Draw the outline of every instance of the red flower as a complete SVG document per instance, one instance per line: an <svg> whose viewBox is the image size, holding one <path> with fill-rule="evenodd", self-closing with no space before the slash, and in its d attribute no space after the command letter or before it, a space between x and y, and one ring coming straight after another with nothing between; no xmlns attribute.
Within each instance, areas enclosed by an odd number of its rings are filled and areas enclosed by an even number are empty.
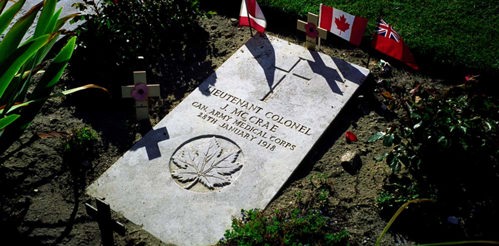
<svg viewBox="0 0 499 246"><path fill-rule="evenodd" d="M115 4L118 4L119 0L113 0L114 5Z"/></svg>
<svg viewBox="0 0 499 246"><path fill-rule="evenodd" d="M475 81L476 79L479 75L466 75L465 77L465 81L467 82L471 81Z"/></svg>
<svg viewBox="0 0 499 246"><path fill-rule="evenodd" d="M354 142L358 141L357 137L356 136L353 132L349 131L348 130L345 134L345 135L347 142Z"/></svg>
<svg viewBox="0 0 499 246"><path fill-rule="evenodd" d="M308 23L305 25L306 35L312 38L316 38L318 35L318 33L316 25L312 23Z"/></svg>

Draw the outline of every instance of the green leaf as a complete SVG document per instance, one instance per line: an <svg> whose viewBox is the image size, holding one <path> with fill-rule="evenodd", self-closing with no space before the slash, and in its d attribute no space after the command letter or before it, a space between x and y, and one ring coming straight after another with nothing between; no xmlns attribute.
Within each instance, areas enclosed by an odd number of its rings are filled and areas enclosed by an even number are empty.
<svg viewBox="0 0 499 246"><path fill-rule="evenodd" d="M2 13L7 3L7 0L1 0L0 3L0 13Z"/></svg>
<svg viewBox="0 0 499 246"><path fill-rule="evenodd" d="M52 88L55 84L56 85L63 73L71 57L75 47L76 43L76 37L72 37L60 51L53 60L52 62L46 70L39 82L33 93L32 98L45 97L49 95L50 91L46 89Z"/></svg>
<svg viewBox="0 0 499 246"><path fill-rule="evenodd" d="M54 36L53 37L50 42L43 46L37 53L33 58L34 59L27 64L29 64L35 66L35 67L42 63L45 59L46 55L47 55L58 40L59 38L60 33L58 32L51 34Z"/></svg>
<svg viewBox="0 0 499 246"><path fill-rule="evenodd" d="M14 51L4 62L0 63L0 81L3 81L0 84L0 99L4 96L5 91L10 84L12 80L23 65L44 45L48 42L51 37L49 34L37 38L29 41Z"/></svg>
<svg viewBox="0 0 499 246"><path fill-rule="evenodd" d="M88 89L99 89L103 91L108 93L108 91L106 88L93 84L88 84L83 86L82 86L63 91L61 93L57 93L53 95L43 98L39 98L23 102L15 105L10 108L6 113L9 114L22 107L26 107L34 103L41 102L49 98L67 96L65 95L73 94L73 93ZM0 109L0 114L4 113L4 109Z"/></svg>
<svg viewBox="0 0 499 246"><path fill-rule="evenodd" d="M391 133L386 135L385 134L383 141L383 145L388 147L392 146L394 141L395 137L393 133Z"/></svg>
<svg viewBox="0 0 499 246"><path fill-rule="evenodd" d="M384 153L379 155L378 155L374 157L374 160L378 161L382 161L384 159L388 156L388 153Z"/></svg>
<svg viewBox="0 0 499 246"><path fill-rule="evenodd" d="M449 127L449 130L451 134L456 128L457 127L453 125Z"/></svg>
<svg viewBox="0 0 499 246"><path fill-rule="evenodd" d="M53 15L51 18L49 23L46 29L46 33L51 33L56 31L60 31L56 28L61 12L62 14L62 8L59 8Z"/></svg>
<svg viewBox="0 0 499 246"><path fill-rule="evenodd" d="M75 17L81 15L77 13L73 14L71 14L63 17L58 20L54 28L54 30L59 30L67 21L72 19L75 18Z"/></svg>
<svg viewBox="0 0 499 246"><path fill-rule="evenodd" d="M50 27L51 21L53 17L57 1L58 0L44 0L43 8L38 19L38 21L33 37L36 37L52 32L53 26L55 25L55 21Z"/></svg>
<svg viewBox="0 0 499 246"><path fill-rule="evenodd" d="M484 128L485 132L488 132L492 130L492 126L488 121L484 121Z"/></svg>
<svg viewBox="0 0 499 246"><path fill-rule="evenodd" d="M102 90L106 92L108 92L109 91L105 88L94 84L89 84L82 86L67 90L63 91L62 94L64 95L68 95L82 90L94 88L92 89L98 89Z"/></svg>
<svg viewBox="0 0 499 246"><path fill-rule="evenodd" d="M368 140L368 143L371 143L376 141L382 138L386 135L384 132L378 132L374 133Z"/></svg>
<svg viewBox="0 0 499 246"><path fill-rule="evenodd" d="M4 65L3 64L11 54L15 52L19 44L29 28L33 22L38 12L42 5L39 4L35 6L16 22L5 36L4 38L0 43L0 64Z"/></svg>
<svg viewBox="0 0 499 246"><path fill-rule="evenodd" d="M24 4L26 0L20 0L11 6L7 11L0 15L0 34L2 34L9 25L14 17L18 12ZM0 7L0 11L2 11L5 6L7 2L2 0Z"/></svg>
<svg viewBox="0 0 499 246"><path fill-rule="evenodd" d="M51 11L46 12L52 14L48 22L44 27L43 32L39 34L47 34L55 32L57 32L57 37L56 37L48 44L43 47L37 54L34 58L33 63L35 66L39 64L44 60L46 56L50 51L55 43L58 39L58 29L54 29L58 21L58 19L62 11L62 7L61 9L60 7L58 11L54 13L53 8L52 11ZM43 14L46 7L43 8L37 26L37 29L39 25L40 27L40 19ZM34 37L40 36L35 33Z"/></svg>
<svg viewBox="0 0 499 246"><path fill-rule="evenodd" d="M398 155L397 153L392 152L387 156L386 161L387 163L391 169L393 173L398 173L400 169L400 164L399 160Z"/></svg>
<svg viewBox="0 0 499 246"><path fill-rule="evenodd" d="M421 127L421 126L423 122L424 121L421 121L419 122L413 126L413 129L417 129L417 128Z"/></svg>
<svg viewBox="0 0 499 246"><path fill-rule="evenodd" d="M448 146L448 139L444 136L440 136L437 141L438 144L445 148L449 147Z"/></svg>
<svg viewBox="0 0 499 246"><path fill-rule="evenodd" d="M18 114L10 114L12 115L8 115L0 119L0 130L4 129L6 127L11 124L21 116Z"/></svg>
<svg viewBox="0 0 499 246"><path fill-rule="evenodd" d="M459 126L459 129L465 134L467 134L467 127L465 126Z"/></svg>

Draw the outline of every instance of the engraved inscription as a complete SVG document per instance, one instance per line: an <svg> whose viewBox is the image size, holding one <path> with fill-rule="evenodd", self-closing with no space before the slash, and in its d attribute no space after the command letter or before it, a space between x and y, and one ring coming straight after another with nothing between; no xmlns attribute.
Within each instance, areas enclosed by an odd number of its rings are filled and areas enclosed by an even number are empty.
<svg viewBox="0 0 499 246"><path fill-rule="evenodd" d="M170 160L170 172L175 181L182 187L189 190L200 191L212 191L223 187L232 183L237 176L243 165L242 151L237 145L230 140L219 136L204 136L184 143L172 156Z"/></svg>

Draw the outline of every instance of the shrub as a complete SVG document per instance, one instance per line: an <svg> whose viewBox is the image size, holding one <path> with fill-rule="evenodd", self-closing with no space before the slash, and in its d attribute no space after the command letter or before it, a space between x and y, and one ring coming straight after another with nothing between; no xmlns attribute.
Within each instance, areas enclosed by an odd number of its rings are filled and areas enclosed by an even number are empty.
<svg viewBox="0 0 499 246"><path fill-rule="evenodd" d="M280 211L276 211L270 216L265 216L262 211L253 209L251 210L242 210L242 220L234 219L231 230L226 231L224 238L218 243L221 245L305 245L309 244L318 245L347 245L349 236L348 231L344 230L332 234L328 229L331 223L330 218L324 215L318 210L311 209L307 210L295 209L288 213Z"/></svg>
<svg viewBox="0 0 499 246"><path fill-rule="evenodd" d="M0 152L5 151L23 132L39 111L46 100L50 97L53 90L62 75L75 47L76 38L60 37L63 33L61 27L75 15L59 18L62 9L55 10L57 0L46 0L34 6L23 16L9 28L15 16L24 4L26 0L20 0L4 11L8 1L0 1L0 35L6 30L8 31L0 42ZM59 95L68 94L86 88L82 87L63 92ZM28 32L39 12L39 17L32 33ZM97 86L89 85L88 88Z"/></svg>
<svg viewBox="0 0 499 246"><path fill-rule="evenodd" d="M65 140L64 147L63 158L64 156L64 164L69 167L75 181L80 182L84 181L86 171L91 170L92 163L97 157L99 153L99 149L103 147L102 142L99 135L96 131L89 127L86 126L81 128L73 130L69 137Z"/></svg>
<svg viewBox="0 0 499 246"><path fill-rule="evenodd" d="M221 245L349 245L349 233L344 229L340 229L338 225L333 221L332 216L333 211L330 211L331 206L329 199L331 192L331 187L328 181L328 177L323 174L310 175L310 183L313 188L313 193L309 196L303 197L301 191L296 194L297 206L289 209L277 210L267 214L260 210L254 209L241 211L242 215L241 219L233 218L231 230L227 230L223 239L218 243Z"/></svg>
<svg viewBox="0 0 499 246"><path fill-rule="evenodd" d="M96 150L97 146L96 145L99 139L99 136L97 132L91 128L87 127L85 127L75 130L74 130L64 147L64 152L69 153L74 156L81 160L86 158L90 159L96 154Z"/></svg>
<svg viewBox="0 0 499 246"><path fill-rule="evenodd" d="M106 0L102 1L86 0L75 5L86 13L78 18L84 21L76 30L79 36L79 42L74 63L79 67L81 63L87 66L92 65L84 69L96 71L101 74L105 74L105 80L111 80L118 77L122 84L127 77L122 75L132 75L131 71L138 68L148 70L148 80L155 81L159 77L170 82L167 89L175 88L180 83L184 83L183 78L178 76L174 79L170 76L191 67L185 64L193 55L192 47L207 49L202 45L189 45L193 43L199 43L204 37L197 24L198 17L200 13L198 0L144 0L116 1ZM145 64L138 64L137 56L145 56ZM107 81L115 86L121 86L118 81ZM77 77L85 74L77 74L78 71L74 71Z"/></svg>
<svg viewBox="0 0 499 246"><path fill-rule="evenodd" d="M492 236L498 227L482 227L498 219L496 208L499 203L499 196L490 191L490 187L497 187L499 183L499 144L498 139L499 119L498 100L484 89L478 80L470 80L463 84L453 86L448 90L435 90L434 85L418 84L408 93L394 89L398 93L391 102L392 107L402 109L400 124L393 126L385 132L374 134L369 141L383 140L384 144L393 148L386 156L386 162L392 169L394 176L403 178L389 179L385 187L386 191L380 195L378 202L385 207L391 203L391 207L417 197L431 197L438 201L442 211L463 220L461 235L468 235L468 237Z"/></svg>

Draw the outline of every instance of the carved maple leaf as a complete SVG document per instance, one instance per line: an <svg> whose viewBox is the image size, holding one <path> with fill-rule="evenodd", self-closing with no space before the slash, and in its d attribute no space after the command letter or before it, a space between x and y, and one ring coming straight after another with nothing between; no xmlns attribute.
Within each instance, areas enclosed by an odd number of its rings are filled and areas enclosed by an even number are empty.
<svg viewBox="0 0 499 246"><path fill-rule="evenodd" d="M338 18L335 18L335 23L337 27L340 31L344 32L350 28L350 24L347 21L344 15L342 15Z"/></svg>
<svg viewBox="0 0 499 246"><path fill-rule="evenodd" d="M203 145L207 149L197 149L182 150L178 157L173 157L173 162L179 169L172 171L172 176L182 183L192 182L183 188L190 189L199 182L209 189L226 185L231 183L232 175L242 168L242 164L237 161L241 150L229 150L222 148L216 138L212 137L207 145Z"/></svg>

